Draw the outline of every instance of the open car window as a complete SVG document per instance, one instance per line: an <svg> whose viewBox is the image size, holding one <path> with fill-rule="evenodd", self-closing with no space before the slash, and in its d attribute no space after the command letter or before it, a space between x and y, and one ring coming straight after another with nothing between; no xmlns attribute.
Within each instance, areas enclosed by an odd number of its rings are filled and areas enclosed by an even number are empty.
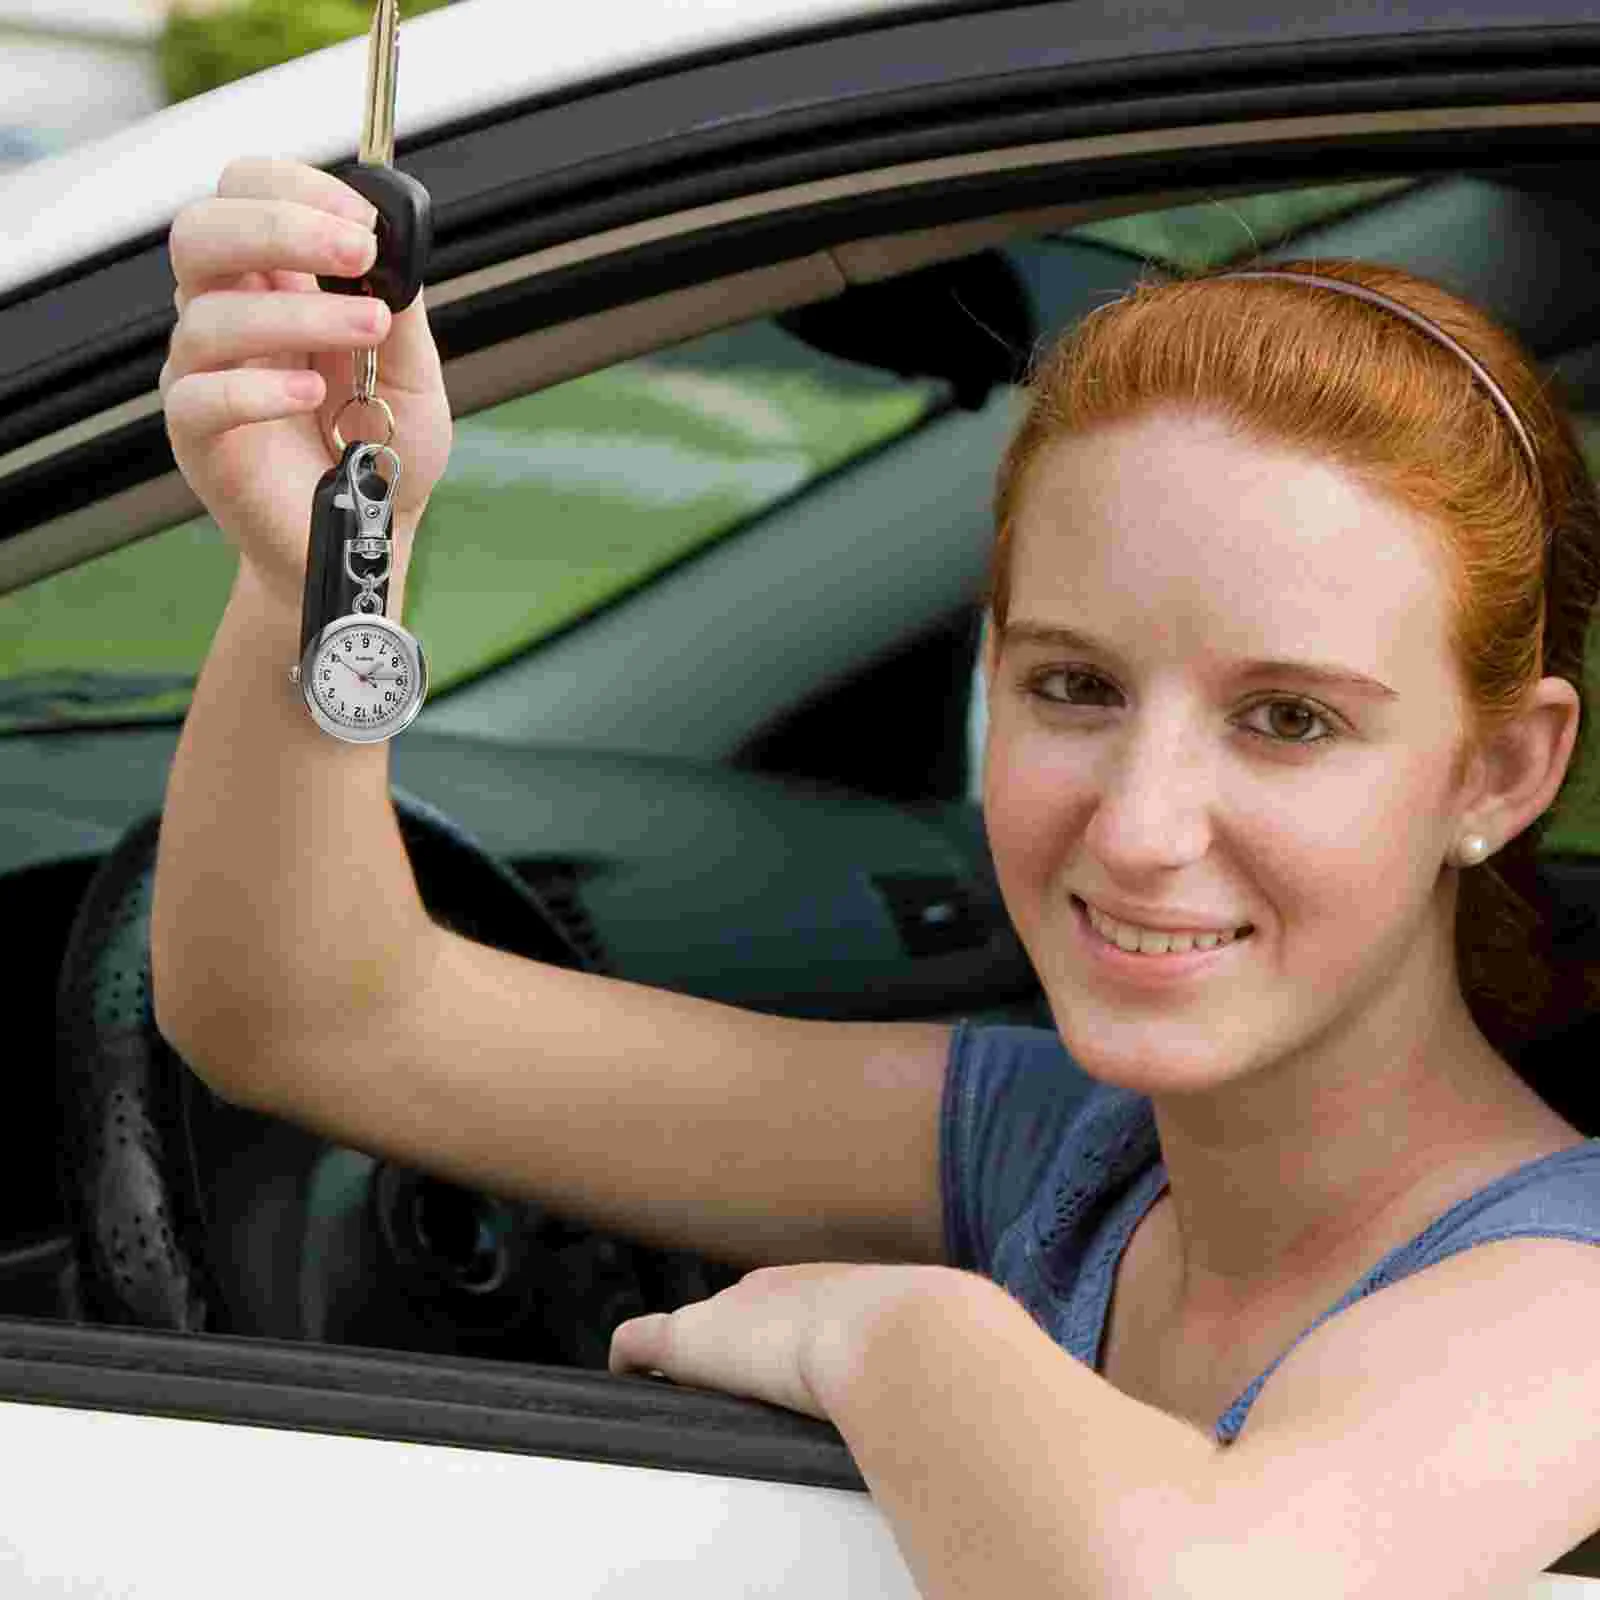
<svg viewBox="0 0 1600 1600"><path fill-rule="evenodd" d="M769 322L755 322L617 365L458 420L450 465L419 531L407 592L407 622L428 641L433 699L585 618L848 463L916 427L948 394L940 382L907 380L818 352ZM0 598L0 733L97 723L173 719L182 716L232 582L237 557L209 517L200 517ZM1134 213L1076 227L1063 238L1097 244L1169 271L1207 268L1389 197L1413 179L1283 189Z"/></svg>

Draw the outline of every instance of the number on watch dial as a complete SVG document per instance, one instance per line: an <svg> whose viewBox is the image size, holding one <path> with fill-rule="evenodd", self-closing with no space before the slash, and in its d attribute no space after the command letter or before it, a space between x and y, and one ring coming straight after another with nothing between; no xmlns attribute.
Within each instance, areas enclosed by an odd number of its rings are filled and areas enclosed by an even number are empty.
<svg viewBox="0 0 1600 1600"><path fill-rule="evenodd" d="M370 730L403 716L412 703L414 682L409 649L384 621L359 621L338 629L316 653L313 663L313 692L326 718L350 729Z"/></svg>

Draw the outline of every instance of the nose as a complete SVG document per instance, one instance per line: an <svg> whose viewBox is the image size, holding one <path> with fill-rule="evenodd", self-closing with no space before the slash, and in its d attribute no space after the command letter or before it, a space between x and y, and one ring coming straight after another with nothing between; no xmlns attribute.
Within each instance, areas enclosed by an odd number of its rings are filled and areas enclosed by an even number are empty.
<svg viewBox="0 0 1600 1600"><path fill-rule="evenodd" d="M1084 843L1113 878L1131 882L1155 873L1191 864L1204 856L1211 843L1215 776L1198 733L1181 721L1181 713L1129 718L1121 737L1107 743Z"/></svg>

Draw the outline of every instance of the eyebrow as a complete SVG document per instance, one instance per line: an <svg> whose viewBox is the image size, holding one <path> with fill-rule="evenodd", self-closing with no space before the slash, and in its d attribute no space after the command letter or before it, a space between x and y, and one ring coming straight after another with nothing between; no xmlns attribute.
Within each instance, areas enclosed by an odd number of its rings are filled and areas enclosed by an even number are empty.
<svg viewBox="0 0 1600 1600"><path fill-rule="evenodd" d="M1384 699L1398 699L1397 691L1376 679L1346 668L1308 661L1282 660L1256 660L1235 664L1241 674L1250 677L1290 677ZM1059 626L1029 621L1010 622L1001 630L1000 647L1002 653L1013 644L1037 644L1095 654L1113 660L1120 659L1111 647L1090 634Z"/></svg>

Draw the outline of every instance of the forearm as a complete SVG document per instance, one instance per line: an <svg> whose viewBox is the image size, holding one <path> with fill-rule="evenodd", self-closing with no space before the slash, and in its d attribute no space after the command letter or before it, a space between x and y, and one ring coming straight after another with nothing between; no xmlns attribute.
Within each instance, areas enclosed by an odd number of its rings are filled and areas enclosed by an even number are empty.
<svg viewBox="0 0 1600 1600"><path fill-rule="evenodd" d="M1202 1539L1218 1531L1205 1506L1216 1477L1219 1448L1197 1429L1121 1393L1057 1346L1003 1290L969 1274L953 1275L938 1291L912 1298L872 1330L852 1375L825 1403L893 1532L925 1600L1004 1594L1016 1600L1220 1593L1178 1581Z"/></svg>
<svg viewBox="0 0 1600 1600"><path fill-rule="evenodd" d="M153 997L160 1026L201 1071L219 1073L245 1058L241 1046L329 1033L401 990L430 929L389 800L389 746L343 744L316 728L287 672L299 654L299 597L271 590L244 563L198 682L169 779L152 912ZM225 1093L272 1096L272 1086L218 1081ZM391 583L389 613L398 616L405 572L397 570Z"/></svg>

